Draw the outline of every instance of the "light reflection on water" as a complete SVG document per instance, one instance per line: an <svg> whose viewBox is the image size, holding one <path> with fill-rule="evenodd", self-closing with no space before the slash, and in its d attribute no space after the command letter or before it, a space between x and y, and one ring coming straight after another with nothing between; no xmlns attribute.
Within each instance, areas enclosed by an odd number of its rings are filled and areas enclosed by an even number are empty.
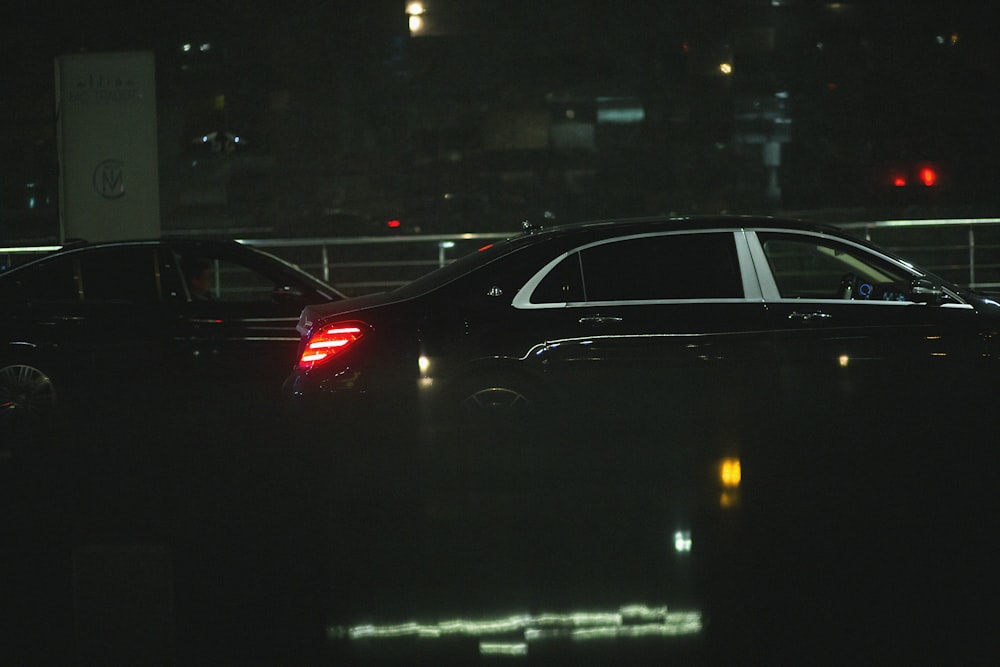
<svg viewBox="0 0 1000 667"><path fill-rule="evenodd" d="M331 626L326 630L329 639L348 639L354 641L411 637L426 639L439 639L459 637L480 638L480 654L526 655L530 643L555 639L581 641L591 640L654 637L675 637L698 634L702 631L701 612L696 610L668 611L667 606L626 605L613 612L586 612L519 614L490 619L474 620L455 619L433 623L408 622L390 625Z"/></svg>

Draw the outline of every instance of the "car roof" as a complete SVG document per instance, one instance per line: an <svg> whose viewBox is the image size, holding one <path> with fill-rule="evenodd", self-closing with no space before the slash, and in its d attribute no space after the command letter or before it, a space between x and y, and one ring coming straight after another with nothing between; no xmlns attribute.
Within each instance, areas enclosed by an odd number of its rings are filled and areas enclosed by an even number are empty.
<svg viewBox="0 0 1000 667"><path fill-rule="evenodd" d="M654 216L598 219L548 226L525 223L522 235L535 235L541 233L549 235L576 234L583 230L612 230L616 233L622 232L663 231L696 231L702 229L716 229L720 227L769 227L793 230L840 233L835 227L795 219L758 215L717 214L713 215L679 216Z"/></svg>
<svg viewBox="0 0 1000 667"><path fill-rule="evenodd" d="M113 240L90 242L79 240L72 240L57 249L0 272L0 280L15 280L19 278L7 278L42 263L78 253L108 248L141 246L166 247L177 250L183 255L187 253L196 253L200 250L211 252L222 251L233 251L243 256L252 255L274 267L297 274L301 280L331 298L340 299L348 297L343 292L294 264L276 255L232 239L216 238L167 237L147 239Z"/></svg>
<svg viewBox="0 0 1000 667"><path fill-rule="evenodd" d="M219 248L241 246L239 242L232 239L173 237L165 238L108 240L100 241L88 241L80 239L68 240L60 249L56 250L51 254L99 248L144 245L161 245L194 247L198 246Z"/></svg>
<svg viewBox="0 0 1000 667"><path fill-rule="evenodd" d="M52 249L15 268L19 268L42 261L70 254L108 248L143 246L164 246L173 248L190 250L200 248L215 250L237 248L252 251L256 250L235 240L229 239L196 238L178 237L176 238L137 239L93 241L74 239L68 240L60 246L56 246Z"/></svg>
<svg viewBox="0 0 1000 667"><path fill-rule="evenodd" d="M864 241L830 225L814 223L796 219L757 215L716 214L678 217L665 216L631 217L593 220L551 225L535 225L525 220L523 231L497 244L508 252L545 240L549 241L572 237L579 238L591 237L595 240L610 236L624 236L635 234L727 229L762 228L813 232L864 243Z"/></svg>
<svg viewBox="0 0 1000 667"><path fill-rule="evenodd" d="M170 238L135 239L95 241L88 241L81 239L70 239L63 244L0 272L0 276L6 276L41 263L46 263L54 259L78 253L107 248L139 246L162 246L188 250L200 248L209 249L214 251L222 249L243 248L247 251L255 250L234 240L213 238L194 238L178 237Z"/></svg>

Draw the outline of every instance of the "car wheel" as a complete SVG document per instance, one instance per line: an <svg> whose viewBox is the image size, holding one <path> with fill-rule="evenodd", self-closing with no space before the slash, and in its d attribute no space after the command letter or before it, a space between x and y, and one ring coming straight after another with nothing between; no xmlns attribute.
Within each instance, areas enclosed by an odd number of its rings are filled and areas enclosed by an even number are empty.
<svg viewBox="0 0 1000 667"><path fill-rule="evenodd" d="M463 410L485 414L503 415L530 409L535 404L534 391L525 380L511 373L504 373L471 379L465 382L459 394Z"/></svg>
<svg viewBox="0 0 1000 667"><path fill-rule="evenodd" d="M464 409L489 414L509 414L519 410L527 409L530 404L530 398L517 388L505 386L489 386L476 389L463 398L462 404Z"/></svg>
<svg viewBox="0 0 1000 667"><path fill-rule="evenodd" d="M0 419L8 423L41 419L56 406L56 395L53 383L45 373L30 365L16 364L0 368Z"/></svg>
<svg viewBox="0 0 1000 667"><path fill-rule="evenodd" d="M455 399L465 416L474 420L499 422L515 420L538 412L541 399L540 388L528 378L512 372L498 372L500 373L478 375L461 382L455 395Z"/></svg>
<svg viewBox="0 0 1000 667"><path fill-rule="evenodd" d="M465 449L471 434L477 439L479 452L487 449L493 438L505 438L515 432L532 431L539 425L537 415L544 411L541 405L543 394L539 383L519 373L505 370L490 371L485 370L463 377L452 384L435 404L433 418L425 424L424 436L438 447L444 444L456 444Z"/></svg>

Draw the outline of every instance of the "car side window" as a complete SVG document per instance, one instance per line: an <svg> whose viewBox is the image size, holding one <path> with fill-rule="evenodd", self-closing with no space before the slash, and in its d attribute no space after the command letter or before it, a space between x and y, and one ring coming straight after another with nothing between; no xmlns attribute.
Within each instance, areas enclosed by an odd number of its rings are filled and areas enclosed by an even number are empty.
<svg viewBox="0 0 1000 667"><path fill-rule="evenodd" d="M157 301L159 296L156 278L157 266L155 254L151 246L108 248L82 254L79 258L80 291L84 300L88 302L117 303L151 303Z"/></svg>
<svg viewBox="0 0 1000 667"><path fill-rule="evenodd" d="M181 258L180 264L191 300L196 301L209 301L237 303L272 302L275 289L281 286L272 279L251 267L228 258L205 254L190 254Z"/></svg>
<svg viewBox="0 0 1000 667"><path fill-rule="evenodd" d="M833 241L818 238L760 234L761 243L781 298L840 299L887 301L907 300L908 287L911 277L889 263L859 249Z"/></svg>
<svg viewBox="0 0 1000 667"><path fill-rule="evenodd" d="M580 258L579 253L572 253L556 265L539 284L531 295L531 302L540 304L553 303L579 302L584 300L583 289L583 279L580 267Z"/></svg>
<svg viewBox="0 0 1000 667"><path fill-rule="evenodd" d="M74 260L67 258L61 258L28 267L18 273L18 288L23 297L30 301L41 302L56 302L61 303L79 301L79 295L76 269Z"/></svg>
<svg viewBox="0 0 1000 667"><path fill-rule="evenodd" d="M692 234L670 234L618 240L589 247L580 252L586 301L608 301L739 298L744 295L734 239L731 233L696 233Z"/></svg>
<svg viewBox="0 0 1000 667"><path fill-rule="evenodd" d="M77 302L82 301L96 303L149 303L158 300L155 259L151 248L128 248L122 247L95 250L55 259L24 271L18 281L22 294L31 301L56 303Z"/></svg>

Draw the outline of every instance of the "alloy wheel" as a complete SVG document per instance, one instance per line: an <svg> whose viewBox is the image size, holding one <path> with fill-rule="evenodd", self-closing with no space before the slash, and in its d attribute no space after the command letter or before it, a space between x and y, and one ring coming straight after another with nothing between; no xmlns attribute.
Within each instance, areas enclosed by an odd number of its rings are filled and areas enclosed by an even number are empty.
<svg viewBox="0 0 1000 667"><path fill-rule="evenodd" d="M38 418L56 405L55 388L49 377L39 369L29 365L17 364L0 368L0 418L7 420L23 418Z"/></svg>

